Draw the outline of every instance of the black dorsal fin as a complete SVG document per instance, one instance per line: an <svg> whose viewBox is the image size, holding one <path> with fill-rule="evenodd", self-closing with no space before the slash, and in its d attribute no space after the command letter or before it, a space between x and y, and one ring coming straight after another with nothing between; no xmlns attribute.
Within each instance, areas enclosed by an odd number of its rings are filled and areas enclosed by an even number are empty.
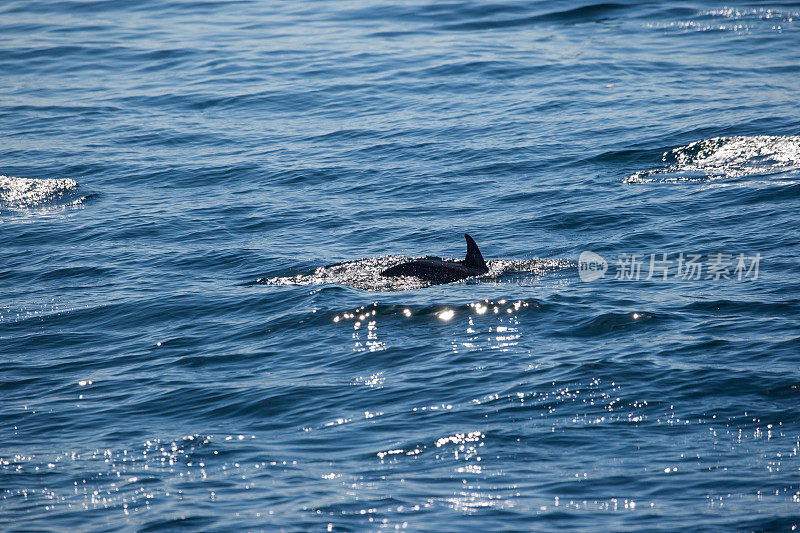
<svg viewBox="0 0 800 533"><path fill-rule="evenodd" d="M479 269L484 271L488 271L488 268L477 245L471 236L465 234L467 245L467 252L463 264L468 267Z"/></svg>

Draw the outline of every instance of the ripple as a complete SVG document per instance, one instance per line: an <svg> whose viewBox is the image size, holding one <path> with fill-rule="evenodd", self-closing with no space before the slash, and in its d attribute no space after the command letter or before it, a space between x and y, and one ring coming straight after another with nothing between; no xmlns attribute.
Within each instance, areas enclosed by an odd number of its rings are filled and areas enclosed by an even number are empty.
<svg viewBox="0 0 800 533"><path fill-rule="evenodd" d="M649 322L657 318L654 314L645 312L634 312L632 313L605 313L599 316L588 319L565 332L568 335L572 335L580 337L593 337L629 329L643 323Z"/></svg>

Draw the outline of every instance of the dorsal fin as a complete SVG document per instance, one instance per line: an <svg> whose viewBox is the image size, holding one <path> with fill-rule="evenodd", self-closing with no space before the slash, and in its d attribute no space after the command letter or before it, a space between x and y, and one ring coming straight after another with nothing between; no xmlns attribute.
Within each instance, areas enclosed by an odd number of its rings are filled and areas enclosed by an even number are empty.
<svg viewBox="0 0 800 533"><path fill-rule="evenodd" d="M466 256L463 262L465 266L484 270L488 272L488 268L477 245L470 235L465 234L467 245L467 251Z"/></svg>

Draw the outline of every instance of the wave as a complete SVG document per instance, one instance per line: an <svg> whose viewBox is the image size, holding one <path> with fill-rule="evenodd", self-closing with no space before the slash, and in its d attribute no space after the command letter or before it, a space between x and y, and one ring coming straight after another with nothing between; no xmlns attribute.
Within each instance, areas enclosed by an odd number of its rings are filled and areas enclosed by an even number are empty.
<svg viewBox="0 0 800 533"><path fill-rule="evenodd" d="M554 23L573 24L602 21L611 18L617 13L621 12L629 6L623 4L611 3L598 3L560 11L552 11L525 17L520 17L497 20L472 21L446 25L441 29L461 31L498 29L537 23Z"/></svg>
<svg viewBox="0 0 800 533"><path fill-rule="evenodd" d="M664 168L638 171L622 180L627 183L709 181L721 179L771 175L800 170L800 136L735 136L733 137L720 137L702 140L664 152L661 160L666 164Z"/></svg>
<svg viewBox="0 0 800 533"><path fill-rule="evenodd" d="M720 8L697 11L687 19L655 22L650 22L646 26L651 28L682 33L697 32L722 32L747 33L757 30L763 30L779 32L789 27L800 18L800 11L768 7L751 8L747 7L731 7L725 6Z"/></svg>
<svg viewBox="0 0 800 533"><path fill-rule="evenodd" d="M23 209L58 204L64 206L81 204L87 197L77 197L78 182L69 178L49 178L45 179L10 177L0 174L0 207L16 209Z"/></svg>
<svg viewBox="0 0 800 533"><path fill-rule="evenodd" d="M594 337L628 330L639 325L663 318L653 313L639 311L626 313L614 312L603 313L597 316L591 317L565 330L556 333L568 337L572 336L577 337Z"/></svg>

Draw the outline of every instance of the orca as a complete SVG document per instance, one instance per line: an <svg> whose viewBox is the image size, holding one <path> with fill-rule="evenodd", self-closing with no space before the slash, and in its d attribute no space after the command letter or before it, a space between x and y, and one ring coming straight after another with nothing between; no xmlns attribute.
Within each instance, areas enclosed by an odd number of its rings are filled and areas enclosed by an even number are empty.
<svg viewBox="0 0 800 533"><path fill-rule="evenodd" d="M429 259L410 261L393 266L381 272L381 276L389 277L410 276L435 284L444 284L488 273L489 270L474 240L466 233L467 251L464 261L450 261L438 259Z"/></svg>

